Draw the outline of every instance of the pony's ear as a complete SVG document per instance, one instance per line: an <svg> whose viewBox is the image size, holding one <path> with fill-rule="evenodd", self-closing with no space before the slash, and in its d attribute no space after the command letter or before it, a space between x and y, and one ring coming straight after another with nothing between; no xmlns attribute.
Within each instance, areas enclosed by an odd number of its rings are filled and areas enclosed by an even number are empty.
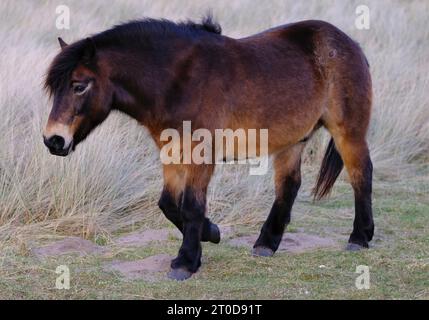
<svg viewBox="0 0 429 320"><path fill-rule="evenodd" d="M69 45L60 37L58 39L61 49L63 49Z"/></svg>
<svg viewBox="0 0 429 320"><path fill-rule="evenodd" d="M85 47L84 52L82 57L82 61L86 64L88 64L88 65L93 63L96 53L96 47L94 42L92 38L86 38L85 41Z"/></svg>

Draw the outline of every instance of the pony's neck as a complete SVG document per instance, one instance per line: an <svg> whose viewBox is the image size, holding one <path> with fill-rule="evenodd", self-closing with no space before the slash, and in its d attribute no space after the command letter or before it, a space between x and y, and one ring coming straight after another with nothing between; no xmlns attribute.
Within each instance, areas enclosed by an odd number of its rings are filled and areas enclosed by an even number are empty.
<svg viewBox="0 0 429 320"><path fill-rule="evenodd" d="M127 114L141 123L146 126L160 125L169 116L162 111L165 94L174 76L171 71L177 62L192 46L192 40L177 39L177 40L166 39L165 41L159 40L152 47L139 50L134 49L130 50L118 48L106 50L102 55L103 59L108 66L110 79L114 85L114 103L113 108Z"/></svg>

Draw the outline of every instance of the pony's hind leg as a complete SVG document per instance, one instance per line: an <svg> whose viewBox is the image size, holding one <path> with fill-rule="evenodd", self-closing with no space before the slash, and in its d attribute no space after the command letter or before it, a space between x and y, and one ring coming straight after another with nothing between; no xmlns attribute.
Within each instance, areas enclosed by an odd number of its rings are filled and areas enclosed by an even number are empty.
<svg viewBox="0 0 429 320"><path fill-rule="evenodd" d="M373 169L367 144L365 139L356 139L355 137L336 135L334 139L336 147L340 154L349 175L350 181L354 191L355 203L355 217L353 226L353 230L350 236L347 250L355 251L363 247L368 248L368 242L371 241L374 233L374 227L371 198L372 196L372 171Z"/></svg>
<svg viewBox="0 0 429 320"><path fill-rule="evenodd" d="M326 73L329 84L328 93L328 103L321 120L334 139L335 148L339 153L349 175L355 198L355 216L353 228L349 241L348 250L355 250L368 246L368 242L373 238L374 226L371 203L372 183L372 165L366 140L366 136L369 126L372 104L372 84L368 62L363 52L355 42L349 40L339 33L334 32L327 38L332 37L326 42L328 47L335 46L337 51L331 59L326 60ZM335 160L335 156L330 159Z"/></svg>
<svg viewBox="0 0 429 320"><path fill-rule="evenodd" d="M372 195L372 164L368 147L366 140L366 136L369 124L371 111L372 98L370 77L365 64L361 68L352 72L351 66L348 73L343 73L343 77L340 84L336 84L332 92L331 102L327 110L322 119L324 125L332 135L336 149L340 155L348 174L354 191L355 205L355 217L352 232L349 239L348 250L357 250L363 247L367 248L373 236L374 228L371 199Z"/></svg>
<svg viewBox="0 0 429 320"><path fill-rule="evenodd" d="M300 143L279 153L274 156L275 182L276 197L268 217L263 226L260 235L253 248L252 254L258 256L272 256L279 246L286 226L289 224L291 216L291 210L301 184L301 156L305 143Z"/></svg>
<svg viewBox="0 0 429 320"><path fill-rule="evenodd" d="M162 193L158 203L158 205L168 220L171 221L183 234L183 219L180 210L183 194L185 175L181 167L176 165L164 165L164 185ZM207 218L205 218L203 228L202 237L201 241L205 242L220 243L220 231L217 225L213 223Z"/></svg>

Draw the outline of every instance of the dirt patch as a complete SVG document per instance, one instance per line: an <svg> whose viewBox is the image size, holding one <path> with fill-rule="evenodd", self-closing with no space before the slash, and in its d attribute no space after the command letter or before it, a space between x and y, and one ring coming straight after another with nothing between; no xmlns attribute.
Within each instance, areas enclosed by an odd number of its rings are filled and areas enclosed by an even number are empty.
<svg viewBox="0 0 429 320"><path fill-rule="evenodd" d="M324 238L319 236L302 233L286 233L283 237L282 241L279 247L278 251L283 251L293 253L298 253L313 250L319 248L338 247L338 242L331 238ZM258 237L258 235L251 235L249 236L244 236L235 238L229 241L229 244L233 246L242 246L252 248L254 244Z"/></svg>
<svg viewBox="0 0 429 320"><path fill-rule="evenodd" d="M132 232L123 236L116 238L113 242L114 246L127 247L138 247L147 245L151 242L156 241L166 241L170 239L182 240L182 235L179 230L175 229L171 229L165 228L166 229L145 230ZM227 238L231 237L234 233L234 229L230 226L223 226L219 225L221 233L221 238Z"/></svg>
<svg viewBox="0 0 429 320"><path fill-rule="evenodd" d="M150 256L144 259L133 261L115 261L104 266L104 271L115 271L120 273L124 278L129 279L143 279L149 281L158 281L162 280L167 279L167 273L170 269L171 260L174 258L166 254L157 254L159 255Z"/></svg>
<svg viewBox="0 0 429 320"><path fill-rule="evenodd" d="M92 254L97 254L102 253L106 250L104 248L95 244L90 241L77 237L68 237L61 240L42 247L32 249L32 253L36 255L37 257L42 258L67 254L77 254L81 256Z"/></svg>
<svg viewBox="0 0 429 320"><path fill-rule="evenodd" d="M118 246L143 246L148 244L153 241L165 241L169 239L169 237L178 237L179 232L171 229L159 229L157 230L148 230L133 232L124 236L119 237L114 240L114 244Z"/></svg>
<svg viewBox="0 0 429 320"><path fill-rule="evenodd" d="M232 237L235 232L234 228L231 226L226 226L218 225L219 228L221 233L221 240L224 239L229 239L227 238Z"/></svg>

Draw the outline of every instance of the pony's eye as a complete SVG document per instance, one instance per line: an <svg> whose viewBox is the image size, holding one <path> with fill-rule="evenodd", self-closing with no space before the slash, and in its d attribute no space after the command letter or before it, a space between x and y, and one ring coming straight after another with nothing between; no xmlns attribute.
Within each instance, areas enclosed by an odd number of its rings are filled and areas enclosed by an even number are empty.
<svg viewBox="0 0 429 320"><path fill-rule="evenodd" d="M80 83L77 83L73 85L73 90L74 94L79 95L81 95L85 93L88 88L88 85Z"/></svg>

